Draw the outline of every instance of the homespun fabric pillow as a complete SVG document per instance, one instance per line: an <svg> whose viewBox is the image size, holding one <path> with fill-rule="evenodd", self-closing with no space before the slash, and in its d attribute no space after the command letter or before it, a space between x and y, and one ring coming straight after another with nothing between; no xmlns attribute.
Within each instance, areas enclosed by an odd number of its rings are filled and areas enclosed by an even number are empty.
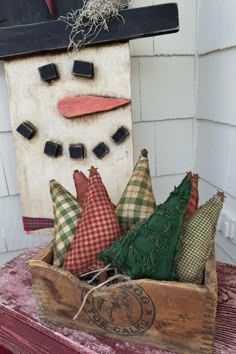
<svg viewBox="0 0 236 354"><path fill-rule="evenodd" d="M194 174L192 180L192 186L193 186L191 195L189 203L187 209L186 213L186 217L190 217L198 207L199 199L199 195L198 186L199 176L198 174Z"/></svg>
<svg viewBox="0 0 236 354"><path fill-rule="evenodd" d="M156 204L155 199L152 188L152 185L149 167L148 154L147 150L143 149L141 152L141 155L134 169L131 177L128 183L116 208L116 212L121 226L125 232L138 222L146 219L154 212Z"/></svg>
<svg viewBox="0 0 236 354"><path fill-rule="evenodd" d="M81 213L81 209L80 205L76 199L59 183L54 180L50 181L50 191L53 204L54 216L54 231L53 254L53 264L56 266L62 266L65 256L69 249L72 240L75 234L76 228L77 223Z"/></svg>
<svg viewBox="0 0 236 354"><path fill-rule="evenodd" d="M122 233L115 211L114 207L111 202L104 185L99 174L95 168L91 168L90 172L88 193L81 217L78 223L77 230L69 251L65 259L63 267L70 271L72 273L78 275L85 272L102 267L104 263L97 260L97 255L103 250L110 246Z"/></svg>
<svg viewBox="0 0 236 354"><path fill-rule="evenodd" d="M176 274L178 279L183 282L195 283L202 284L203 276L203 271L204 271L206 262L209 257L213 247L216 228L220 213L223 206L224 197L222 192L218 192L218 194L214 196L208 201L193 213L191 217L187 219L184 225L183 233L180 239L176 260Z"/></svg>
<svg viewBox="0 0 236 354"><path fill-rule="evenodd" d="M118 239L112 246L99 254L98 258L106 263L110 263L120 271L134 279L143 278L148 278L160 280L172 280L175 274L174 263L177 242L182 229L183 223L185 219L186 210L192 189L191 174L189 174L188 178L184 178L179 187L175 188L165 203L159 206L154 213L150 216L148 220L140 222L137 224L123 236Z"/></svg>
<svg viewBox="0 0 236 354"><path fill-rule="evenodd" d="M87 197L88 191L88 179L86 175L81 171L75 170L73 174L73 178L75 186L77 199L82 207L85 202Z"/></svg>

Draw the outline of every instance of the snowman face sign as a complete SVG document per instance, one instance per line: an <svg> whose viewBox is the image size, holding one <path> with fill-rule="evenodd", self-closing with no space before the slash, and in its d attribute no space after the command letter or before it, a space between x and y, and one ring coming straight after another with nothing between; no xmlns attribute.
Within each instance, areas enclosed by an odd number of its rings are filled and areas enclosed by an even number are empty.
<svg viewBox="0 0 236 354"><path fill-rule="evenodd" d="M22 204L23 216L35 218L53 218L53 212L48 183L52 179L56 179L74 195L74 188L72 176L73 170L77 169L81 170L86 174L91 165L97 166L113 202L116 203L119 199L132 171L133 163L131 106L128 102L131 98L130 81L130 61L128 44L113 44L115 45L86 48L72 54L66 52L58 54L41 55L8 61L5 65L9 91L9 98L14 139L17 168ZM59 104L77 96L103 97L127 100L127 104L108 111L82 115L79 119L76 116L72 119L65 118L65 113ZM75 60L93 63L94 69L94 77L89 79L72 75L72 70ZM58 73L58 79L49 83L42 81L39 74L38 68L51 63L55 63ZM20 124L28 121L36 128L36 132L32 139L26 139L16 131ZM51 157L44 153L46 142L56 142L63 148L57 157ZM70 147L81 143L85 148L86 152L83 159L77 159L71 158ZM121 144L116 144L112 138L114 134L122 126L130 133ZM102 159L97 157L93 150L100 143L104 143L108 148L109 152Z"/></svg>

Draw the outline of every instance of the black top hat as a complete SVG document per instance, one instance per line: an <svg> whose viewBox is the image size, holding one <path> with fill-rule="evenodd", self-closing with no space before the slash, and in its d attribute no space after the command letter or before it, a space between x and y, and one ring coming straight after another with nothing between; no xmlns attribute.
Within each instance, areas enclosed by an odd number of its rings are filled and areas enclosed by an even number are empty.
<svg viewBox="0 0 236 354"><path fill-rule="evenodd" d="M62 20L55 20L50 13L46 0L39 0L35 1L29 0L8 0L6 1L0 1L0 58L8 58L35 53L59 50L67 48L69 43L69 35L70 31ZM177 4L173 3L123 10L120 13L124 20L120 20L115 18L109 22L109 31L102 30L88 45L126 41L133 39L178 32L179 28L178 11ZM55 17L59 17L65 15L72 9L77 9L82 7L82 0L56 0L54 9Z"/></svg>

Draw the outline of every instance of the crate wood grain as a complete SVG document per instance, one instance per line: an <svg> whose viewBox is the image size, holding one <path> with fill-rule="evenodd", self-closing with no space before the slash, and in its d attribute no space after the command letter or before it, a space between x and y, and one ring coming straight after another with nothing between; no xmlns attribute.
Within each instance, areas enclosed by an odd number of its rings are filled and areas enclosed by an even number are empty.
<svg viewBox="0 0 236 354"><path fill-rule="evenodd" d="M33 293L37 299L40 317L48 322L62 326L132 342L160 348L183 354L190 354L197 353L208 354L212 353L217 299L217 286L215 262L214 256L210 257L206 264L205 277L205 284L201 286L190 284L143 279L125 282L110 286L103 294L97 290L90 294L84 308L79 317L75 321L73 318L77 312L85 295L92 287L84 283L67 271L51 265L52 257L52 245L50 245L37 256L29 262L32 271Z"/></svg>

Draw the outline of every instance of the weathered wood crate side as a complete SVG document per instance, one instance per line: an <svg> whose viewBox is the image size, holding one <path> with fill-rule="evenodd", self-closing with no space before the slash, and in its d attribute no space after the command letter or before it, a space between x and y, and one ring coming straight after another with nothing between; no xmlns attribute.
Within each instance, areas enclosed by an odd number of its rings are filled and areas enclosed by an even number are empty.
<svg viewBox="0 0 236 354"><path fill-rule="evenodd" d="M84 283L67 271L50 265L52 257L52 247L50 245L34 259L30 261L33 283L33 292L37 299L41 319L59 325L132 342L160 348L184 354L190 354L197 353L208 354L212 353L217 297L217 289L215 263L213 255L206 264L205 281L205 286L173 282L155 281L146 279L131 281L110 286L102 295L99 291L93 292L89 297L83 310L78 318L74 322L73 318L79 309L84 296L92 287Z"/></svg>

